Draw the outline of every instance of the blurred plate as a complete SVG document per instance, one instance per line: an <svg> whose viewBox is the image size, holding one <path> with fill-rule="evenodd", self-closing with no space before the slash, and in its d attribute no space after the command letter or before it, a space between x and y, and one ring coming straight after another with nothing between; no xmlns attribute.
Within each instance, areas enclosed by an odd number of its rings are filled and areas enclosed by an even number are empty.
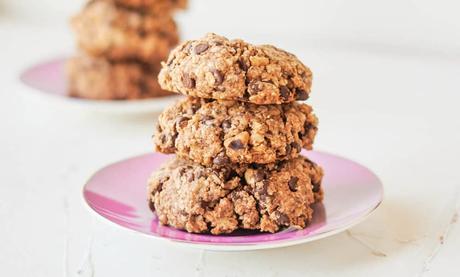
<svg viewBox="0 0 460 277"><path fill-rule="evenodd" d="M234 251L262 249L289 246L316 240L336 234L349 228L367 218L379 205L383 198L383 188L382 184L375 174L365 167L350 160L327 153L314 151L309 152L303 151L310 159L316 162L324 168L325 174L323 185L325 198L323 202L314 206L313 222L306 229L298 230L289 228L273 234L247 231L238 231L228 235L193 234L160 224L155 214L149 209L147 201L147 180L151 173L162 165L170 156L154 153L138 156L109 165L96 172L83 188L83 196L86 204L92 212L105 221L146 236L152 239L165 239L181 244L198 248L211 250Z"/></svg>
<svg viewBox="0 0 460 277"><path fill-rule="evenodd" d="M59 58L52 60L46 61L32 66L24 71L20 76L21 82L34 91L38 92L40 96L46 97L49 101L58 101L58 104L65 105L90 111L100 112L121 113L142 113L161 112L164 108L178 100L181 96L178 95L138 100L94 100L70 97L67 91L67 82L65 72L65 63L68 58Z"/></svg>

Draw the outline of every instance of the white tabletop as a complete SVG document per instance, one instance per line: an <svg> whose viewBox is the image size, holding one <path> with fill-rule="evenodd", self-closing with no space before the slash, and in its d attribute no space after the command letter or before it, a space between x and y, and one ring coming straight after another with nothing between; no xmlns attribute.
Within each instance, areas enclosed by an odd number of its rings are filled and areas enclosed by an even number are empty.
<svg viewBox="0 0 460 277"><path fill-rule="evenodd" d="M460 205L460 146L460 52L454 48L398 43L382 44L356 40L310 38L289 33L244 35L245 39L260 42L270 42L297 54L314 72L314 90L310 101L320 119L320 129L315 148L350 157L374 170L386 186L384 204L369 219L346 232L307 244L280 249L235 253L225 253L196 250L146 238L97 221L82 206L81 190L84 183L94 171L108 163L152 150L150 139L156 114L128 117L80 112L66 109L38 97L18 82L18 74L24 67L38 61L73 52L73 41L65 26L2 18L0 22L0 109L1 113L0 162L0 276L164 276L299 276L303 275L378 276L460 276L460 227L458 221ZM194 30L192 25L184 27L187 38L200 35L204 28L202 23Z"/></svg>

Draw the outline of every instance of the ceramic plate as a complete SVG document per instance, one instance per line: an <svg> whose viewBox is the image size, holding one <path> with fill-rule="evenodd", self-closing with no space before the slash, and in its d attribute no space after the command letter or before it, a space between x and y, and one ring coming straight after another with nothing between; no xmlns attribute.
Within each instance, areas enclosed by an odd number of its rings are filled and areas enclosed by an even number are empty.
<svg viewBox="0 0 460 277"><path fill-rule="evenodd" d="M179 243L204 249L215 250L233 251L263 249L287 246L308 242L336 234L362 221L374 211L382 201L383 195L383 188L379 179L368 169L350 160L323 152L312 151L303 153L323 167L325 172L323 183L325 194L324 202L314 207L314 215L313 222L304 230L286 229L274 234L243 231L226 235L192 234L170 227L160 225L156 216L150 210L147 204L146 183L151 172L161 166L170 156L154 153L135 157L112 164L100 170L93 175L84 187L83 194L86 205L100 217L119 226L144 234L152 238L170 240Z"/></svg>
<svg viewBox="0 0 460 277"><path fill-rule="evenodd" d="M148 99L123 101L109 100L93 100L70 97L67 92L67 82L64 67L67 58L59 58L52 60L43 62L35 65L25 70L20 76L21 82L34 91L40 92L40 95L46 97L50 100L58 101L62 104L65 104L70 107L85 109L90 111L120 113L137 113L160 112L166 107L178 100L181 96L171 96Z"/></svg>

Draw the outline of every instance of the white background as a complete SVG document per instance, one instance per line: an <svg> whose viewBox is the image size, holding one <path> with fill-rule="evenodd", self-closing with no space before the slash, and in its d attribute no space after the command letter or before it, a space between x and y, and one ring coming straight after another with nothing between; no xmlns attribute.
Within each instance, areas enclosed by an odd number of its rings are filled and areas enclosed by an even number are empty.
<svg viewBox="0 0 460 277"><path fill-rule="evenodd" d="M188 249L150 240L96 221L81 205L81 187L88 177L101 166L123 158L150 151L155 114L129 117L79 112L50 104L19 84L18 75L22 69L38 61L74 52L74 43L67 26L67 18L78 10L82 2L53 0L31 1L7 1L0 3L0 257L0 276L177 276L303 276L308 275L375 276L458 276L460 272L460 231L458 220L460 205L460 147L460 25L458 1L363 1L294 1L225 1L195 0L188 11L178 16L184 39L198 37L209 31L258 43L271 43L297 54L314 72L313 96L310 100L320 119L320 130L315 148L346 156L366 165L377 173L385 184L385 202L372 217L347 232L316 242L282 249L237 253L219 253Z"/></svg>

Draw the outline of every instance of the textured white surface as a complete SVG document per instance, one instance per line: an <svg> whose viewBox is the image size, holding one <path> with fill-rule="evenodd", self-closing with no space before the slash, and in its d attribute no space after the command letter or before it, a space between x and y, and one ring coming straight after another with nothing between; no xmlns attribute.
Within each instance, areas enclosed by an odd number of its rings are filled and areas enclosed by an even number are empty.
<svg viewBox="0 0 460 277"><path fill-rule="evenodd" d="M271 4L252 20L250 10L258 7L262 1L242 9L240 20L234 18L236 7L216 15L209 11L220 7L212 1L195 2L190 13L180 16L185 37L196 37L209 30L258 42L270 42L297 54L315 72L314 91L311 100L320 119L320 131L315 148L344 155L368 166L378 174L385 186L385 201L376 214L360 225L336 236L304 245L280 249L240 253L217 253L177 247L173 244L153 241L95 221L81 204L81 186L93 172L107 163L150 150L155 115L128 117L70 111L41 99L19 84L17 77L21 69L34 62L72 52L73 42L63 20L58 16L54 24L44 23L33 17L31 11L17 12L32 16L26 20L0 18L0 131L0 276L168 276L294 276L319 275L364 276L458 276L460 272L459 260L460 232L458 217L460 210L460 174L458 168L460 132L460 81L459 20L452 21L454 7L446 5L447 1L430 8L426 2L390 1L382 7L346 6L340 1L314 6L319 13L309 12L316 19L322 18L321 25L299 26L302 21L285 14L273 20L278 5ZM281 28L283 21L296 26L296 30L308 30L300 34ZM350 18L340 13L333 13L335 6L357 15ZM265 23L280 26L272 31L263 27ZM422 6L414 16L410 5ZM59 11L68 9L62 3ZM252 23L249 29L244 24Z"/></svg>

